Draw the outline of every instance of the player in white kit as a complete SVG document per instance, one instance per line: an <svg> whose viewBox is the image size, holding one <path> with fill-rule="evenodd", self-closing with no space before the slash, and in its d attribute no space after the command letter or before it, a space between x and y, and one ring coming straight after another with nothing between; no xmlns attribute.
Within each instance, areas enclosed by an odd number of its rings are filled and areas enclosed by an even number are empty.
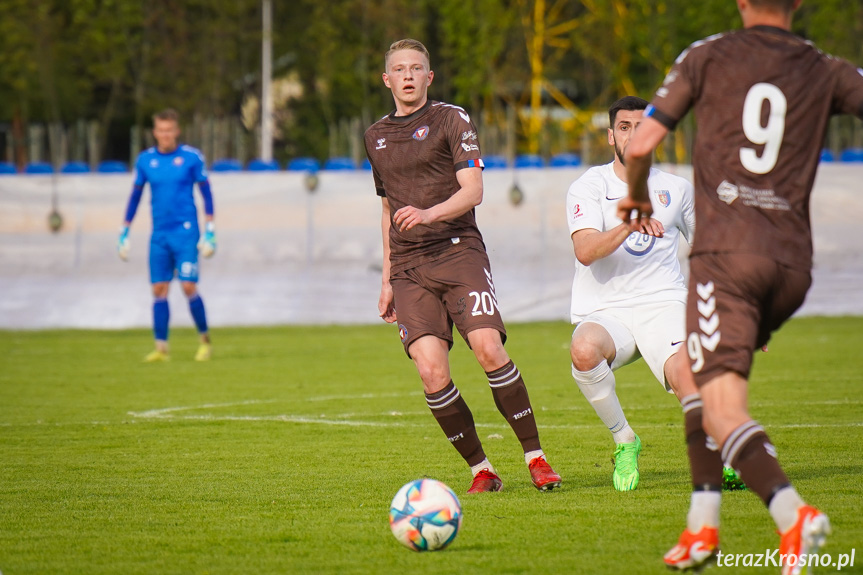
<svg viewBox="0 0 863 575"><path fill-rule="evenodd" d="M590 168L570 186L567 196L568 224L576 257L571 306L571 322L576 325L571 342L572 374L578 386L612 434L615 443L613 485L619 491L634 490L639 482L638 459L642 443L627 421L615 391L614 370L643 357L657 380L680 399L696 392L684 343L687 288L678 258L680 235L691 243L695 222L692 184L686 179L651 168L648 184L654 212L642 233L634 232L617 215L617 202L628 195L626 172L623 160L625 148L648 103L640 98L626 95L609 108L608 142L615 150L614 160L608 164Z"/></svg>

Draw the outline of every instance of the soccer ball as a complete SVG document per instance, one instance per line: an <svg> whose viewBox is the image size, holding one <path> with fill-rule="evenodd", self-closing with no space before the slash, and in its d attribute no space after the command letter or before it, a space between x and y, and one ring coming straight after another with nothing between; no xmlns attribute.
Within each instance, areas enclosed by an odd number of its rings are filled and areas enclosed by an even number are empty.
<svg viewBox="0 0 863 575"><path fill-rule="evenodd" d="M414 551L433 551L443 549L455 539L462 522L462 510L458 499L453 491L442 482L428 478L414 480L402 486L393 499L389 513L389 520L392 533L399 542Z"/></svg>

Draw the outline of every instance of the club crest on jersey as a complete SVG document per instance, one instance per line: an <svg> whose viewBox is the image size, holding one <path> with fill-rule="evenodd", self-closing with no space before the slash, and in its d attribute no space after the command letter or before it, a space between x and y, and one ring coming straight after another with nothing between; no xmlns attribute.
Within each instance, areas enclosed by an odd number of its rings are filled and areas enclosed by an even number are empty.
<svg viewBox="0 0 863 575"><path fill-rule="evenodd" d="M183 157L179 156L178 156L173 159L173 163L175 166L179 166L183 165L184 161Z"/></svg>
<svg viewBox="0 0 863 575"><path fill-rule="evenodd" d="M399 336L401 340L402 344L406 342L408 337L408 333L407 329L403 324L399 324Z"/></svg>
<svg viewBox="0 0 863 575"><path fill-rule="evenodd" d="M412 137L418 141L422 141L426 139L429 134L429 128L427 125L419 128L415 131Z"/></svg>
<svg viewBox="0 0 863 575"><path fill-rule="evenodd" d="M658 190L653 193L655 193L660 203L663 207L668 207L671 202L670 192L667 190Z"/></svg>

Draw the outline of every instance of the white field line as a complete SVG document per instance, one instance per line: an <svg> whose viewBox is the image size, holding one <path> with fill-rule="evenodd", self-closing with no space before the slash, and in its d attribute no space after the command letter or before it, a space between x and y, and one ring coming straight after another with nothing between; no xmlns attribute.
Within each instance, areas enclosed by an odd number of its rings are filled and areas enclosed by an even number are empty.
<svg viewBox="0 0 863 575"><path fill-rule="evenodd" d="M181 406L150 410L141 412L128 412L133 417L139 419L154 419L184 421L268 421L310 424L345 426L388 427L425 427L425 424L417 424L404 421L371 421L352 418L374 416L368 413L344 413L318 416L285 414L258 416L199 414L178 414L179 412L262 403L266 402L254 400L229 404L206 404L198 406ZM767 427L791 429L863 427L863 421L849 423L801 423L771 425ZM538 424L539 429L588 429L596 426L592 424L580 424L548 425ZM428 413L424 411L400 412L393 411L376 415L387 417L423 416ZM475 423L478 428L507 429L506 423L491 424ZM857 401L840 402L829 400L822 402L813 402L809 404L827 404L861 403ZM669 424L642 424L638 427L655 428L666 428ZM373 398L382 396L371 394L364 394L360 396L341 396L341 398ZM402 394L392 394L386 396L399 396ZM322 400L319 398L313 398L309 400Z"/></svg>
<svg viewBox="0 0 863 575"><path fill-rule="evenodd" d="M429 411L391 411L374 414L367 412L312 415L280 414L258 416L248 415L217 415L212 413L192 414L183 412L198 411L259 404L276 403L276 400L247 400L242 402L214 403L186 406L175 406L163 408L128 412L132 419L123 421L57 422L38 421L26 423L0 422L0 427L60 426L75 425L116 425L151 420L174 421L225 421L274 422L363 427L426 427L425 423L420 424L403 421L368 421L368 417L425 417ZM767 425L767 428L790 429L848 428L863 427L863 422L829 423L796 423ZM392 393L388 394L365 394L334 396L320 396L309 398L305 401L319 401L341 399L371 399L408 396L417 394ZM590 429L600 424L538 424L538 428L570 430ZM809 402L806 405L860 405L863 401L846 399ZM628 407L627 410L643 410L680 409L676 404L670 402L664 405L653 406ZM587 410L586 404L551 409L541 406L538 411L542 412ZM480 428L503 429L509 427L504 423L479 423L475 425ZM668 428L668 424L643 424L639 428ZM771 402L755 402L753 406L759 408L779 404Z"/></svg>

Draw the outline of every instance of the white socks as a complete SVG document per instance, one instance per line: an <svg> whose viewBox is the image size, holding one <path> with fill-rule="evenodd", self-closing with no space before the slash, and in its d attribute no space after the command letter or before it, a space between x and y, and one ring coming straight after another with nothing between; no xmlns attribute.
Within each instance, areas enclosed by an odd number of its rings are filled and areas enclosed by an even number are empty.
<svg viewBox="0 0 863 575"><path fill-rule="evenodd" d="M579 388L591 404L598 415L612 433L615 444L635 442L635 434L629 425L615 392L615 380L614 375L607 362L603 360L591 370L584 372L579 371L572 367L572 374Z"/></svg>
<svg viewBox="0 0 863 575"><path fill-rule="evenodd" d="M471 471L473 476L476 476L481 470L486 469L495 474L496 476L496 473L493 467L487 458L481 462L477 465L471 466Z"/></svg>
<svg viewBox="0 0 863 575"><path fill-rule="evenodd" d="M687 528L691 533L696 534L704 527L719 528L720 512L721 492L717 491L694 491L691 495L691 503L687 518Z"/></svg>
<svg viewBox="0 0 863 575"><path fill-rule="evenodd" d="M545 459L544 451L540 449L540 450L529 451L524 454L526 464L530 464L532 460L538 457Z"/></svg>
<svg viewBox="0 0 863 575"><path fill-rule="evenodd" d="M797 520L797 514L799 507L804 506L805 503L793 487L788 486L775 493L770 502L768 509L781 535L793 527Z"/></svg>

